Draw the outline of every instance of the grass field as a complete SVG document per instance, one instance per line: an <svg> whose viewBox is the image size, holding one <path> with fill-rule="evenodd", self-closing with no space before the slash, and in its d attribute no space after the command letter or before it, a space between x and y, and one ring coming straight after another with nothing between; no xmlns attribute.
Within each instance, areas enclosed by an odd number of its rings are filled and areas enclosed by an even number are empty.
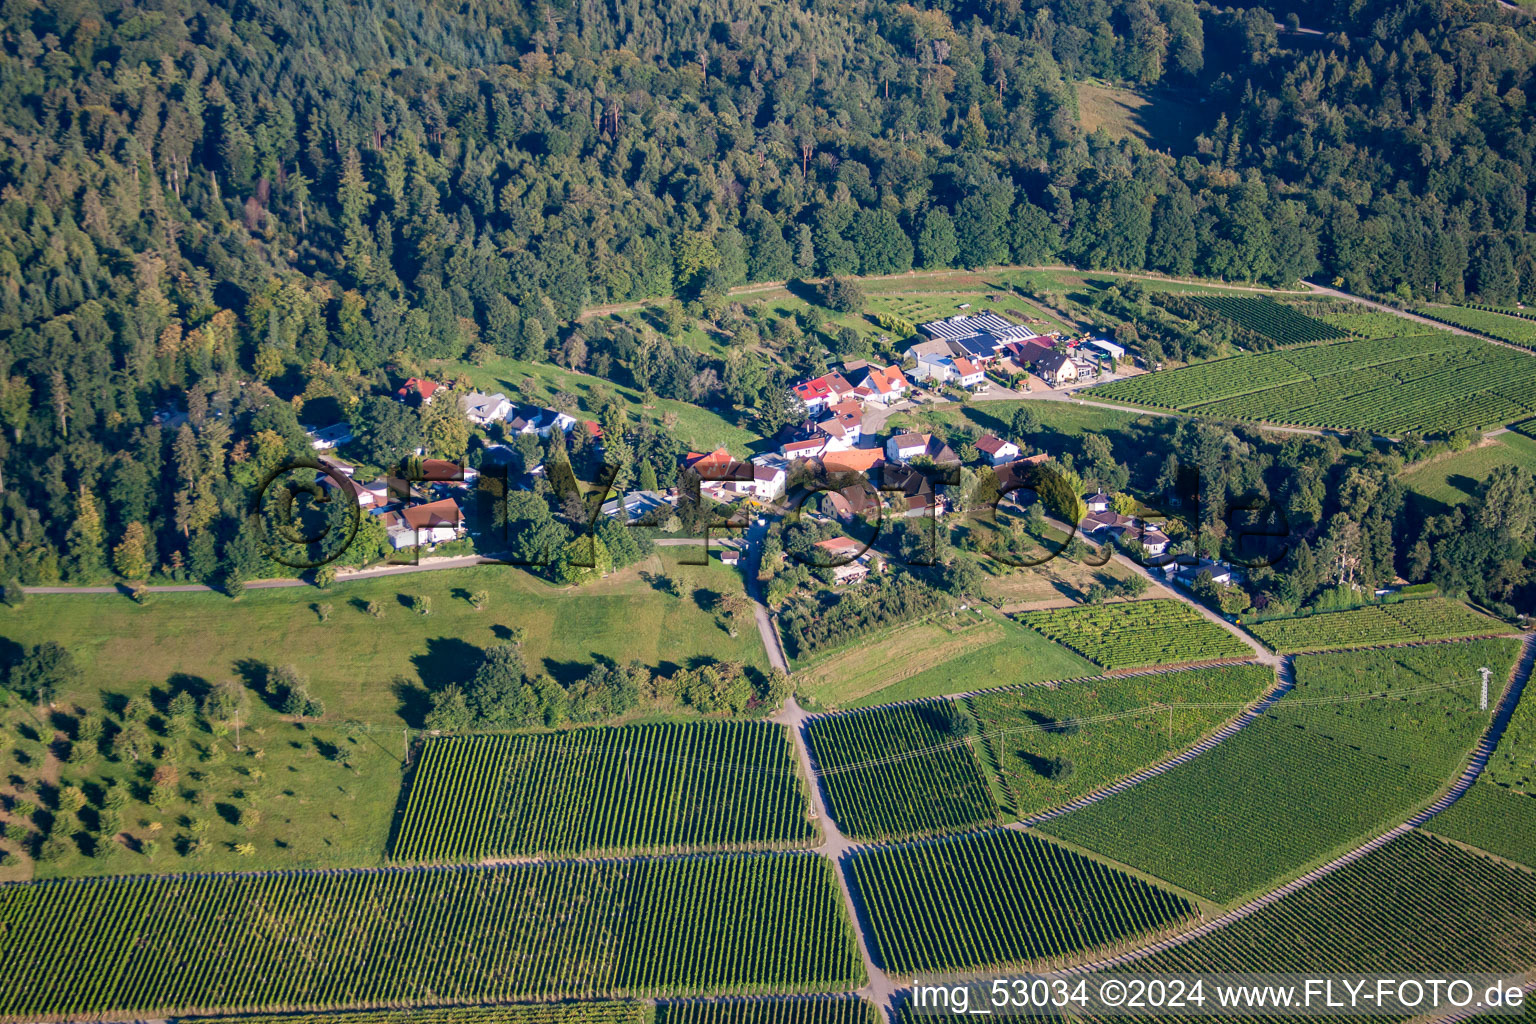
<svg viewBox="0 0 1536 1024"><path fill-rule="evenodd" d="M1183 602L1172 599L1158 599L1097 606L1084 606L1020 613L1020 622L1109 670L1252 657L1252 648Z"/></svg>
<svg viewBox="0 0 1536 1024"><path fill-rule="evenodd" d="M1427 827L1436 833L1536 869L1536 795L1509 790L1493 784L1483 783L1474 786L1450 807L1432 820Z"/></svg>
<svg viewBox="0 0 1536 1024"><path fill-rule="evenodd" d="M522 361L497 356L482 365L464 361L434 363L430 371L441 379L464 375L476 389L488 393L500 390L517 401L548 406L556 393L563 391L576 397L583 412L594 412L598 391L616 395L626 402L636 423L649 421L663 426L668 415L674 418L667 431L697 450L708 451L723 445L740 454L761 437L750 425L685 401L657 398L649 409L643 406L644 396L632 389L587 374L566 370L550 363Z"/></svg>
<svg viewBox="0 0 1536 1024"><path fill-rule="evenodd" d="M470 859L514 855L684 851L714 848L745 849L808 844L814 835L804 789L797 775L789 737L782 726L766 723L708 721L569 730L551 734L430 738L424 743L393 844L392 856L398 860Z"/></svg>
<svg viewBox="0 0 1536 1024"><path fill-rule="evenodd" d="M864 973L828 860L812 854L773 854L452 869L65 882L0 888L7 970L27 976L28 984L0 987L0 1015L14 1020L63 1015L145 1019L224 1011L260 1012L295 1006L313 1009L598 997L847 990L862 983Z"/></svg>
<svg viewBox="0 0 1536 1024"><path fill-rule="evenodd" d="M420 693L403 701L398 680L409 690L464 681L476 670L479 649L506 641L515 626L527 632L524 650L529 669L567 682L584 675L598 656L624 665L633 660L667 672L709 658L768 668L759 638L752 629L732 638L706 607L725 591L743 591L741 573L712 559L707 566L681 565L685 549L675 547L581 589L557 589L511 566L481 566L344 582L324 591L308 587L247 590L237 602L213 593L158 594L142 606L117 595L36 595L20 608L0 611L0 636L19 645L55 640L74 652L83 678L61 696L83 704L100 702L99 691L140 692L177 674L215 683L247 674L249 662L298 665L327 707L326 721L419 726ZM682 597L663 592L651 582L661 572L676 578ZM408 606L415 595L431 598L431 614L419 615ZM468 596L481 589L491 595L488 607L477 613ZM322 622L314 606L332 605L330 620ZM364 610L370 600L383 610L377 619Z"/></svg>
<svg viewBox="0 0 1536 1024"><path fill-rule="evenodd" d="M855 853L850 860L852 877L869 915L877 961L885 969L906 974L1059 963L1171 928L1191 917L1195 908L1185 899L1026 832L993 830L936 842L872 848Z"/></svg>
<svg viewBox="0 0 1536 1024"><path fill-rule="evenodd" d="M844 833L862 840L880 840L930 834L994 823L999 815L978 756L972 721L958 704L943 700L818 717L807 727L806 736L827 795L828 810Z"/></svg>
<svg viewBox="0 0 1536 1024"><path fill-rule="evenodd" d="M1536 875L1494 862L1420 833L1410 833L1244 918L1187 943L1137 961L1132 967L1137 974L1262 971L1320 976L1336 973L1437 976L1446 964L1455 964L1457 972L1520 976L1536 961ZM1491 1015L1486 1021L1521 1019Z"/></svg>
<svg viewBox="0 0 1536 1024"><path fill-rule="evenodd" d="M1171 150L1176 154L1190 151L1193 139L1205 128L1205 119L1197 106L1162 91L1143 93L1092 82L1078 82L1077 91L1079 119L1085 131L1092 132L1102 129L1114 139L1136 137L1154 148Z"/></svg>
<svg viewBox="0 0 1536 1024"><path fill-rule="evenodd" d="M988 610L954 617L944 614L894 628L812 660L797 669L796 685L820 705L830 709L944 695L1011 683L1029 683L1092 674L1093 666L1070 651Z"/></svg>
<svg viewBox="0 0 1536 1024"><path fill-rule="evenodd" d="M1190 762L1103 801L1042 824L1041 829L1223 904L1267 888L1345 846L1400 821L1450 781L1490 718L1478 709L1474 685L1423 693L1423 688L1463 679L1485 663L1503 679L1519 650L1516 641L1498 640L1339 655L1315 655L1296 659L1297 689L1246 729ZM1402 695L1376 699L1368 695L1394 691Z"/></svg>
<svg viewBox="0 0 1536 1024"><path fill-rule="evenodd" d="M0 880L57 875L369 865L381 861L405 752L405 727L421 728L431 690L472 677L484 649L525 629L528 668L568 684L584 677L596 659L637 660L666 674L704 659L741 662L763 672L768 665L755 629L731 637L708 608L717 594L743 586L738 572L713 561L707 566L680 566L678 548L663 553L579 591L557 590L512 567L492 566L436 571L337 584L325 592L311 588L247 589L238 602L214 593L157 594L146 606L112 595L35 595L22 607L0 611L0 630L9 646L56 640L74 653L79 674L60 689L53 721L19 707L0 714L9 725L0 741L0 796L43 808L35 827L2 810L0 819L28 830L28 845L53 815L51 792L58 786L81 785L87 800L81 815L67 814L61 855L39 864L15 855L24 845L0 836ZM149 696L157 711L148 722L152 749L137 760L108 754L112 742L76 761L70 741L81 713L111 711L133 696ZM229 680L244 682L249 696L241 751L233 734L215 735L205 723L181 738L167 732L166 705L179 690L198 695ZM272 665L294 665L326 711L321 718L301 722L281 713L281 701L255 694ZM105 857L96 833L109 779L129 795ZM150 773L162 763L176 767L180 778L158 807L150 802ZM660 591L644 576L666 571L679 581L681 597ZM664 702L647 704L634 714L670 714L683 708ZM486 609L476 613L468 595L482 588L492 596ZM431 614L421 615L407 607L415 595L431 597ZM332 605L329 621L320 621L317 604ZM382 611L377 619L365 610L371 601Z"/></svg>
<svg viewBox="0 0 1536 1024"><path fill-rule="evenodd" d="M1524 434L1509 432L1483 441L1477 446L1436 458L1409 468L1400 476L1409 491L1444 506L1452 506L1470 501L1483 481L1499 466L1521 466L1536 474L1536 441Z"/></svg>
<svg viewBox="0 0 1536 1024"><path fill-rule="evenodd" d="M1505 633L1511 628L1458 602L1442 598L1417 598L1397 602L1287 619L1275 619L1250 625L1249 630L1271 649L1281 653L1332 650Z"/></svg>
<svg viewBox="0 0 1536 1024"><path fill-rule="evenodd" d="M983 748L1007 795L1011 813L1023 817L1062 804L1126 776L1196 742L1205 733L1229 719L1275 684L1270 667L1244 665L1070 683L1057 687L1032 687L978 695L967 700L984 739ZM1182 705L1165 711L1151 706L1158 703ZM1182 706L1211 703L1214 707ZM1095 721L1104 716L1127 716Z"/></svg>

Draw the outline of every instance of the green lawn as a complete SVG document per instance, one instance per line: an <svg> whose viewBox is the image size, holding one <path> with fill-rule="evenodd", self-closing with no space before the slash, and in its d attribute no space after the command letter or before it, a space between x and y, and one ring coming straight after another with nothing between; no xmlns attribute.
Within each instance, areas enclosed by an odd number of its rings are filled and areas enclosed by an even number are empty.
<svg viewBox="0 0 1536 1024"><path fill-rule="evenodd" d="M1102 128L1114 139L1135 137L1155 148L1186 152L1191 149L1192 141L1204 128L1206 119L1198 107L1187 101L1163 91L1140 92L1088 82L1079 82L1077 86L1079 118L1084 130L1091 133Z"/></svg>
<svg viewBox="0 0 1536 1024"><path fill-rule="evenodd" d="M1489 439L1480 445L1409 468L1402 474L1402 480L1409 491L1428 500L1448 507L1472 500L1476 490L1495 468L1506 465L1522 466L1536 474L1536 440L1523 434L1510 432Z"/></svg>
<svg viewBox="0 0 1536 1024"><path fill-rule="evenodd" d="M1098 671L1092 664L1033 632L988 610L969 626L948 629L929 621L902 626L812 662L797 675L798 686L824 707L860 707L912 699L941 696L1004 685L1024 684L1092 675Z"/></svg>
<svg viewBox="0 0 1536 1024"><path fill-rule="evenodd" d="M564 391L575 396L584 412L593 412L596 404L594 391L605 391L618 396L628 403L632 417L665 425L669 415L676 418L668 431L697 450L709 450L724 445L739 453L760 439L755 429L728 416L682 401L656 398L651 407L643 407L643 397L639 392L587 374L569 371L548 363L495 358L482 365L461 361L440 361L433 364L432 372L442 377L465 376L476 389L486 392L502 391L515 400L542 405L549 405L557 392Z"/></svg>
<svg viewBox="0 0 1536 1024"><path fill-rule="evenodd" d="M768 667L757 632L748 628L731 638L706 606L725 590L742 591L741 575L712 557L708 566L679 565L689 548L671 548L584 589L558 589L508 565L434 571L339 583L326 592L309 587L246 591L237 602L215 593L155 594L146 607L116 595L33 596L24 606L0 613L0 636L23 645L54 639L74 651L82 672L80 682L62 696L75 700L159 685L178 672L214 683L241 676L246 661L295 665L326 704L328 720L350 719L393 726L417 723L395 694L401 680L410 690L466 679L477 667L480 649L505 641L514 626L527 630L526 655L530 670L546 672L565 683L585 673L598 656L624 664L634 659L666 673L708 657ZM681 597L661 592L648 578L664 570L679 579ZM478 589L490 593L489 607L477 613L467 597ZM431 598L431 614L417 615L408 605L417 594ZM330 621L321 622L314 604L331 604ZM378 619L363 610L371 600L384 610Z"/></svg>
<svg viewBox="0 0 1536 1024"><path fill-rule="evenodd" d="M339 583L326 592L312 588L248 589L238 602L214 593L155 594L144 607L115 595L33 596L24 606L0 613L0 636L17 645L56 640L74 652L80 672L58 695L51 720L35 709L0 708L0 795L41 808L30 823L0 812L0 820L37 832L56 814L63 817L68 844L60 858L39 865L17 856L18 842L0 839L0 880L55 875L377 864L385 851L409 726L420 727L429 689L469 678L479 663L481 650L524 628L529 668L568 683L583 676L597 658L639 662L667 674L707 659L738 661L764 672L768 667L757 631L748 627L732 638L710 610L717 594L743 588L739 572L712 559L707 567L679 565L683 548L672 548L582 590L557 590L512 567L485 566ZM297 722L251 691L239 751L232 734L215 734L202 722L180 738L166 729L166 702L178 690L200 692L232 678L254 685L271 665L293 665L325 707L323 717ZM133 695L148 695L157 708L148 723L153 748L136 761L121 754L105 736L100 757L69 757L78 711L109 712L108 736L122 726L116 710ZM128 794L111 857L95 855L107 779L117 779ZM150 774L158 764L176 767L175 793L156 807L150 800ZM53 793L68 785L81 785L89 802L80 815L58 809ZM669 715L676 707L665 701L645 704L636 715ZM467 596L479 589L492 595L487 609L476 613ZM416 595L431 598L431 614L417 614L408 605ZM656 588L661 572L677 581L679 597ZM329 620L322 623L315 605L331 604ZM188 853L191 839L202 834L201 850ZM383 609L377 618L365 611L368 601Z"/></svg>
<svg viewBox="0 0 1536 1024"><path fill-rule="evenodd" d="M1011 421L1015 412L1026 405L1035 413L1041 425L1041 434L1073 437L1125 428L1144 414L1132 409L1120 410L1061 402L1051 402L1029 399L1000 399L927 406L918 411L901 412L891 416L886 425L887 434L897 428L948 429L966 425L1012 437Z"/></svg>

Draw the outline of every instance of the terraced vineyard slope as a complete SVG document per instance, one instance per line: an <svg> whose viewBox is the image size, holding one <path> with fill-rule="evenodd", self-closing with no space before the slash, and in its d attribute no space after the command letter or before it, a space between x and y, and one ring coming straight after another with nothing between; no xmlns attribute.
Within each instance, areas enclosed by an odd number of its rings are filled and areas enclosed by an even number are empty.
<svg viewBox="0 0 1536 1024"><path fill-rule="evenodd" d="M1509 349L1444 331L1408 337L1362 339L1242 355L1114 381L1089 390L1092 396L1210 416L1339 429L1364 429L1395 435L1409 431L1437 432L1498 426L1522 420L1536 413L1536 359Z"/></svg>
<svg viewBox="0 0 1536 1024"><path fill-rule="evenodd" d="M976 695L968 700L983 739L983 747L1008 796L1011 812L1021 817L1055 807L1115 781L1193 744L1199 737L1229 719L1275 684L1274 671L1266 665L1233 666L1067 683L1052 687L1038 686Z"/></svg>
<svg viewBox="0 0 1536 1024"><path fill-rule="evenodd" d="M1200 757L1105 800L1043 823L1036 827L1223 904L1263 890L1334 851L1403 820L1452 780L1490 719L1478 706L1478 666L1489 665L1502 682L1520 651L1519 641L1501 639L1376 651L1302 656L1294 662L1296 689L1245 729Z"/></svg>
<svg viewBox="0 0 1536 1024"><path fill-rule="evenodd" d="M1193 300L1242 326L1259 333L1283 345L1288 345L1330 340L1342 337L1344 332L1327 323L1305 315L1289 306L1269 298L1225 295L1199 295Z"/></svg>
<svg viewBox="0 0 1536 1024"><path fill-rule="evenodd" d="M782 727L765 723L696 722L579 729L549 734L476 736L429 739L423 745L393 846L395 859L427 860L628 850L671 851L700 848L803 845L814 837L802 784L795 773L790 739Z"/></svg>
<svg viewBox="0 0 1536 1024"><path fill-rule="evenodd" d="M1513 791L1488 783L1476 784L1449 808L1430 823L1430 829L1439 834L1536 869L1536 795Z"/></svg>
<svg viewBox="0 0 1536 1024"><path fill-rule="evenodd" d="M827 796L829 812L847 835L864 840L883 840L972 827L994 823L999 816L975 748L974 723L960 706L946 699L818 717L808 725L807 736Z"/></svg>
<svg viewBox="0 0 1536 1024"><path fill-rule="evenodd" d="M852 875L867 910L881 967L892 972L947 971L1057 963L1160 932L1190 919L1196 909L1187 900L1024 831L995 830L936 841L862 850L850 857Z"/></svg>
<svg viewBox="0 0 1536 1024"><path fill-rule="evenodd" d="M1278 653L1298 653L1477 636L1486 636L1509 632L1511 628L1458 602L1440 598L1422 598L1289 619L1278 619L1249 625L1250 632Z"/></svg>
<svg viewBox="0 0 1536 1024"><path fill-rule="evenodd" d="M1431 319L1437 320L1516 345L1536 348L1536 318L1502 313L1491 309L1436 305L1417 307L1414 312Z"/></svg>
<svg viewBox="0 0 1536 1024"><path fill-rule="evenodd" d="M1071 607L1022 613L1019 620L1054 641L1109 670L1252 657L1251 647L1179 600L1157 599L1116 604Z"/></svg>
<svg viewBox="0 0 1536 1024"><path fill-rule="evenodd" d="M1453 963L1457 972L1520 975L1536 966L1536 874L1505 866L1420 833L1411 832L1310 885L1300 889L1250 915L1192 941L1134 962L1136 973L1188 972L1361 973L1404 975L1440 972ZM1360 1019L1316 1016L1307 1019L1322 1021Z"/></svg>
<svg viewBox="0 0 1536 1024"><path fill-rule="evenodd" d="M372 1006L761 991L821 991L857 987L864 974L829 862L813 854L768 854L481 868L86 880L0 888L0 949L8 972L28 983L0 987L0 1017L25 1018L52 1016L166 1017L198 1012L353 1009Z"/></svg>

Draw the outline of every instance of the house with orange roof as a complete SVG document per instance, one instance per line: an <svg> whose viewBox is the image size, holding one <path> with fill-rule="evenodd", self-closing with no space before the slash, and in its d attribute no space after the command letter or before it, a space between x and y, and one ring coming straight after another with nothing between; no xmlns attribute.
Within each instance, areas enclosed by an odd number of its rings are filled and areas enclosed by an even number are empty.
<svg viewBox="0 0 1536 1024"><path fill-rule="evenodd" d="M902 400L910 387L910 383L899 366L894 364L883 368L869 366L857 384L862 388L867 388L870 393L867 400L882 405L888 405Z"/></svg>

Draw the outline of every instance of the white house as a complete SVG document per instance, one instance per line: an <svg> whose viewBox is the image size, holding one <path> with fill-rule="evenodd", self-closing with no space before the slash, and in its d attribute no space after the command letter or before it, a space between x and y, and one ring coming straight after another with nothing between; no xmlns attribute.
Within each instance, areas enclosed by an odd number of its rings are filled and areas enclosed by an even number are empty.
<svg viewBox="0 0 1536 1024"><path fill-rule="evenodd" d="M882 405L886 405L902 400L910 385L899 366L893 364L884 368L869 367L867 372L858 383L860 387L868 388L871 393L867 400Z"/></svg>
<svg viewBox="0 0 1536 1024"><path fill-rule="evenodd" d="M917 356L917 365L913 372L913 376L919 379L941 382L949 380L956 373L954 358L947 352L928 352L924 351Z"/></svg>
<svg viewBox="0 0 1536 1024"><path fill-rule="evenodd" d="M893 436L886 441L886 457L889 462L903 462L924 454L927 450L929 439L927 435L908 433Z"/></svg>
<svg viewBox="0 0 1536 1024"><path fill-rule="evenodd" d="M997 437L991 434L986 434L976 442L977 449L987 457L991 465L995 467L1012 461L1020 456L1022 450L1015 444Z"/></svg>
<svg viewBox="0 0 1536 1024"><path fill-rule="evenodd" d="M754 461L753 468L752 494L757 500L767 502L775 501L784 496L787 484L787 474L779 459L772 463L761 463Z"/></svg>
<svg viewBox="0 0 1536 1024"><path fill-rule="evenodd" d="M780 446L779 454L788 460L818 457L827 452L830 438L824 434L818 432L817 436L808 439L786 442Z"/></svg>
<svg viewBox="0 0 1536 1024"><path fill-rule="evenodd" d="M468 419L476 425L483 426L493 422L504 420L514 407L506 395L500 392L490 395L477 392L472 392L460 397L460 404Z"/></svg>
<svg viewBox="0 0 1536 1024"><path fill-rule="evenodd" d="M985 372L983 368L964 357L954 357L952 364L959 386L973 388L985 382Z"/></svg>
<svg viewBox="0 0 1536 1024"><path fill-rule="evenodd" d="M574 417L566 413L549 409L535 408L524 408L519 410L507 422L508 434L534 434L540 437L548 437L553 429L558 429L565 433L569 432L577 422Z"/></svg>
<svg viewBox="0 0 1536 1024"><path fill-rule="evenodd" d="M1166 551L1170 542L1168 536L1155 526L1144 526L1138 539L1147 555L1156 557L1163 555Z"/></svg>
<svg viewBox="0 0 1536 1024"><path fill-rule="evenodd" d="M453 498L445 498L435 502L407 507L390 514L385 521L390 545L397 550L415 547L423 544L434 545L462 537L465 530L463 515Z"/></svg>
<svg viewBox="0 0 1536 1024"><path fill-rule="evenodd" d="M792 386L792 393L803 403L808 414L814 414L852 394L855 389L840 373L831 372Z"/></svg>
<svg viewBox="0 0 1536 1024"><path fill-rule="evenodd" d="M349 425L343 422L320 428L306 428L306 434L309 438L313 449L320 451L328 451L353 440L353 434Z"/></svg>
<svg viewBox="0 0 1536 1024"><path fill-rule="evenodd" d="M1052 351L1039 356L1034 362L1035 372L1049 383L1056 385L1076 381L1079 376L1078 370L1072 359L1064 353Z"/></svg>
<svg viewBox="0 0 1536 1024"><path fill-rule="evenodd" d="M1084 497L1085 505L1088 511L1093 513L1104 512L1112 506L1112 498L1103 491Z"/></svg>

